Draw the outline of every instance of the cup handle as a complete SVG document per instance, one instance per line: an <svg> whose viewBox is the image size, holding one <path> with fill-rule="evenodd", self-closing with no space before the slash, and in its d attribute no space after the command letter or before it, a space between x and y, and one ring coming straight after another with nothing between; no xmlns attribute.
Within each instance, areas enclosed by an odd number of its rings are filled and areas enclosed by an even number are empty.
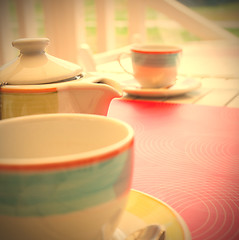
<svg viewBox="0 0 239 240"><path fill-rule="evenodd" d="M123 56L127 55L130 56L130 53L123 52L119 54L118 59L117 59L119 64L124 71L129 74L134 75L134 74L126 69L123 65L121 61Z"/></svg>

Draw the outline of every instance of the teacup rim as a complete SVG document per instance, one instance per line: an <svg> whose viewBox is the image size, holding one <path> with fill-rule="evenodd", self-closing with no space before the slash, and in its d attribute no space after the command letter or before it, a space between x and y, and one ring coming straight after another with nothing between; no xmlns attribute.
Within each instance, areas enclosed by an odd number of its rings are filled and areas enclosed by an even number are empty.
<svg viewBox="0 0 239 240"><path fill-rule="evenodd" d="M65 117L74 118L99 118L115 122L125 126L124 127L128 130L127 136L119 141L108 146L104 147L94 150L81 153L64 155L65 156L31 158L28 158L21 162L16 165L17 158L10 158L4 159L0 157L0 171L34 171L55 170L65 168L72 168L82 166L88 166L100 163L106 161L116 155L132 147L134 142L134 130L130 125L125 122L118 119L113 118L99 115L92 114L88 114L62 113L58 113L54 114L39 114L27 116L23 116L7 119L1 120L0 125L3 125L18 121L27 121L33 119L57 118Z"/></svg>
<svg viewBox="0 0 239 240"><path fill-rule="evenodd" d="M132 52L141 53L160 54L173 54L182 52L182 47L175 45L157 44L134 44L131 46L131 50Z"/></svg>

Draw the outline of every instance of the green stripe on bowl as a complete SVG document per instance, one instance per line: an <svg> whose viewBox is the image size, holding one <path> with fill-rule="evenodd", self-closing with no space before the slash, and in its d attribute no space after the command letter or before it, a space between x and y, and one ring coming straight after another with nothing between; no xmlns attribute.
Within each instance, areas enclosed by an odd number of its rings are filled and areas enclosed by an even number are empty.
<svg viewBox="0 0 239 240"><path fill-rule="evenodd" d="M112 158L111 160L95 164L90 167L85 166L80 168L76 168L69 170L52 171L24 173L0 173L0 215L23 216L43 216L55 214L60 214L84 209L113 199L117 196L123 194L129 187L129 179L131 175L131 150L129 149Z"/></svg>

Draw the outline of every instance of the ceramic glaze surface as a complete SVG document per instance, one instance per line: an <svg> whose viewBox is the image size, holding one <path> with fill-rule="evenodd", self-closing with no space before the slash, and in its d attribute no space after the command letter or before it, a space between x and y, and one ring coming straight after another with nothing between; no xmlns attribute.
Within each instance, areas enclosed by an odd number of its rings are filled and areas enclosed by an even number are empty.
<svg viewBox="0 0 239 240"><path fill-rule="evenodd" d="M118 224L127 202L132 177L133 145L133 130L127 125L120 121L96 115L76 114L46 114L14 118L0 121L0 215L0 239L9 240L16 239L32 239L36 240L51 239L62 240L68 239L101 240L110 239Z"/></svg>
<svg viewBox="0 0 239 240"><path fill-rule="evenodd" d="M54 90L53 92L39 93L6 93L2 92L1 95L2 102L1 117L3 119L14 117L29 115L39 114L44 113L57 113L59 108L57 92Z"/></svg>
<svg viewBox="0 0 239 240"><path fill-rule="evenodd" d="M62 59L57 58L46 53L45 50L50 41L49 39L45 38L23 38L12 41L12 45L20 50L19 54L16 58L0 67L0 82L6 82L12 85L28 85L49 83L56 82L60 80L71 78L81 74L82 68L78 65Z"/></svg>
<svg viewBox="0 0 239 240"><path fill-rule="evenodd" d="M3 119L21 116L30 115L52 113L86 113L91 114L106 115L110 103L113 98L122 96L122 90L119 84L110 79L103 79L99 77L86 77L84 80L80 79L68 82L50 84L34 85L7 85L0 88L1 100L0 119ZM98 83L99 80L102 83Z"/></svg>
<svg viewBox="0 0 239 240"><path fill-rule="evenodd" d="M0 214L11 216L44 216L67 213L82 210L116 198L124 194L129 188L129 180L130 176L129 171L131 167L129 159L131 154L130 149L123 152L104 161L88 166L77 166L70 169L45 170L44 172L29 171L27 172L12 171L7 173L1 172L1 178L0 189L5 193L1 198L0 207Z"/></svg>
<svg viewBox="0 0 239 240"><path fill-rule="evenodd" d="M20 50L19 54L16 58L0 67L0 120L3 119L28 115L52 113L88 113L93 114L106 115L110 103L113 98L122 96L122 90L119 84L110 79L103 79L99 76L94 76L82 72L82 68L79 65L57 58L46 53L45 49L49 43L49 39L45 38L24 38L13 41L12 45Z"/></svg>
<svg viewBox="0 0 239 240"><path fill-rule="evenodd" d="M139 65L155 67L166 67L175 66L179 63L178 62L179 53L175 53L169 54L170 53L165 54L157 53L153 53L145 52L147 53L136 52L132 51L132 60L135 64ZM159 56L160 54L160 58Z"/></svg>
<svg viewBox="0 0 239 240"><path fill-rule="evenodd" d="M150 49L148 45L143 45L140 47L136 47L131 49L132 64L134 72L135 77L143 88L153 88L166 87L171 85L175 83L177 74L177 69L179 62L181 54L181 50L173 47L154 46Z"/></svg>
<svg viewBox="0 0 239 240"><path fill-rule="evenodd" d="M133 75L138 82L142 88L158 88L169 87L173 85L176 80L178 67L180 60L182 52L182 48L175 46L161 45L157 45L147 44L149 45L142 44L132 45L130 54L132 65L133 73L127 71L124 67L121 62L121 57L119 57L119 62L122 68L127 72Z"/></svg>

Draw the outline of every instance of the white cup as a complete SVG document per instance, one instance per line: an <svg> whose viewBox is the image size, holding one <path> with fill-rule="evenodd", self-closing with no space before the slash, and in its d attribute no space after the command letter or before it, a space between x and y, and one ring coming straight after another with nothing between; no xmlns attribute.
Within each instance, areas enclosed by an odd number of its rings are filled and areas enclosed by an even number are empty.
<svg viewBox="0 0 239 240"><path fill-rule="evenodd" d="M118 61L122 68L128 73L132 74L137 81L138 81L142 88L155 88L170 87L175 83L177 75L177 71L182 51L182 48L177 46L144 44L136 44L131 47L131 53L130 53L133 70L133 73L129 72L124 66L121 61L122 57L125 53L122 53L119 57Z"/></svg>
<svg viewBox="0 0 239 240"><path fill-rule="evenodd" d="M126 205L131 184L132 174L132 153L134 134L132 128L124 122L103 116L79 114L46 114L29 116L19 117L0 121L0 205L0 239L9 240L18 239L31 240L110 240L120 220Z"/></svg>

